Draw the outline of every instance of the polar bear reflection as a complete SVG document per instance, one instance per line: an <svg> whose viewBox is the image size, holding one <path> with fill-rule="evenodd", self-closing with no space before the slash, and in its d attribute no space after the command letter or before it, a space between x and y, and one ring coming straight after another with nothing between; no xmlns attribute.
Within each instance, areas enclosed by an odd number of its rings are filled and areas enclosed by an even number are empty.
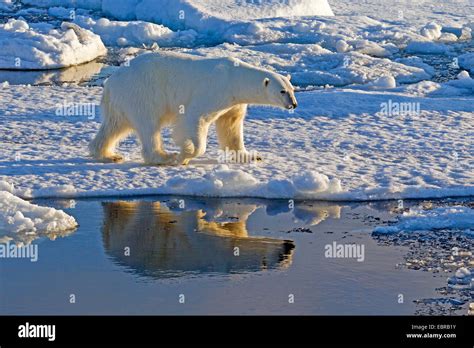
<svg viewBox="0 0 474 348"><path fill-rule="evenodd" d="M249 237L246 226L248 217L257 209L258 205L248 204L223 206L210 208L210 215L215 216L216 211L225 211L229 221L220 222L217 217L213 222L205 218L206 214L202 209L190 208L185 211L166 207L164 203L144 201L140 202L115 202L103 204L104 214L103 238L106 251L119 264L127 267L140 276L149 276L157 278L179 276L191 273L234 273L258 271L269 268L282 268L290 266L294 245L292 241L277 239ZM235 256L237 250L239 255Z"/></svg>

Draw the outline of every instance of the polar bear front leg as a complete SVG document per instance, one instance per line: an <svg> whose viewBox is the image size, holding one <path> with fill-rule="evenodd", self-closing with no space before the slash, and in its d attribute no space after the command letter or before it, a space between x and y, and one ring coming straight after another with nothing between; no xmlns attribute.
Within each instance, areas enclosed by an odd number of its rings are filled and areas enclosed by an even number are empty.
<svg viewBox="0 0 474 348"><path fill-rule="evenodd" d="M235 151L238 159L244 162L248 162L256 160L261 160L261 157L255 153L250 153L246 150L244 142L244 121L247 111L247 104L242 104L234 107L220 117L216 122L216 130L220 149L224 151Z"/></svg>
<svg viewBox="0 0 474 348"><path fill-rule="evenodd" d="M191 159L202 155L206 152L207 144L207 139L209 124L204 121L202 117L195 121L188 122L184 117L175 125L173 136L176 143L180 148L180 152L178 155L176 160L177 164L187 165Z"/></svg>

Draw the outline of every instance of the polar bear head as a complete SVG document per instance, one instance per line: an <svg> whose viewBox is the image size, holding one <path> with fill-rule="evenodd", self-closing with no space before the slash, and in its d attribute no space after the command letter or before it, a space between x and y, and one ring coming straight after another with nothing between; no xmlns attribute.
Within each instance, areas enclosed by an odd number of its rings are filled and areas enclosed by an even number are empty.
<svg viewBox="0 0 474 348"><path fill-rule="evenodd" d="M265 98L270 105L290 110L295 109L298 105L294 92L294 88L290 82L291 76L288 75L287 77L277 74L268 74L268 76L264 78L263 83Z"/></svg>
<svg viewBox="0 0 474 348"><path fill-rule="evenodd" d="M227 76L228 80L233 81L231 93L234 101L236 100L242 104L268 105L286 109L295 109L298 105L294 92L294 88L290 81L290 76L284 76L269 70L246 63L236 58L231 57L226 59L231 68L226 71L231 73ZM225 65L222 63L223 71L225 71ZM224 75L221 71L218 75Z"/></svg>

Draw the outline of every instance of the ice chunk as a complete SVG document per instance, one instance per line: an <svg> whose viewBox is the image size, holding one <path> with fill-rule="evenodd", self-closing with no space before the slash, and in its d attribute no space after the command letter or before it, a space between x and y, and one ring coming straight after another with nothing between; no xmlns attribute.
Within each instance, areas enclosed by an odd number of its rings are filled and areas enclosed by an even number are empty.
<svg viewBox="0 0 474 348"><path fill-rule="evenodd" d="M245 1L235 0L217 0L213 1L201 0L103 0L102 9L105 14L122 20L144 20L166 25L174 30L191 28L202 31L217 31L224 30L228 23L238 21L249 21L260 18L266 18L296 16L334 16L327 0L288 0L284 1L274 0Z"/></svg>
<svg viewBox="0 0 474 348"><path fill-rule="evenodd" d="M336 50L338 53L342 53L346 52L350 49L350 45L348 45L346 41L342 40L338 40L336 44Z"/></svg>
<svg viewBox="0 0 474 348"><path fill-rule="evenodd" d="M457 75L457 79L461 80L466 79L470 79L470 76L468 72L466 71L462 71Z"/></svg>
<svg viewBox="0 0 474 348"><path fill-rule="evenodd" d="M470 53L467 53L460 56L459 56L458 60L460 67L474 72L474 52Z"/></svg>
<svg viewBox="0 0 474 348"><path fill-rule="evenodd" d="M442 207L429 210L425 210L421 208L411 208L400 217L397 224L390 226L380 226L375 229L373 233L379 233L383 234L423 230L444 229L469 229L474 228L474 209L463 206L454 206L450 207Z"/></svg>
<svg viewBox="0 0 474 348"><path fill-rule="evenodd" d="M389 75L388 76L384 76L379 78L371 83L367 84L367 86L373 89L385 89L396 88L396 81L394 77Z"/></svg>
<svg viewBox="0 0 474 348"><path fill-rule="evenodd" d="M377 58L357 52L335 53L316 44L284 44L274 43L270 44L251 46L244 46L224 44L213 47L185 50L185 52L211 57L233 56L251 64L278 71L283 74L291 74L293 83L300 86L313 85L326 85L341 86L353 84L363 84L375 81L382 76L391 76L399 83L411 83L420 81L431 77L430 73L426 72L422 67L409 66L386 59Z"/></svg>
<svg viewBox="0 0 474 348"><path fill-rule="evenodd" d="M461 278L470 277L471 275L471 274L470 270L465 267L462 267L456 271L455 275L457 278Z"/></svg>
<svg viewBox="0 0 474 348"><path fill-rule="evenodd" d="M0 191L0 231L4 233L13 233L28 232L35 233L54 232L70 230L76 227L77 223L74 218L59 210L52 208L38 206L33 204L18 197L7 191Z"/></svg>
<svg viewBox="0 0 474 348"><path fill-rule="evenodd" d="M428 42L417 41L413 41L408 44L405 50L407 53L414 54L444 54L450 51L449 47L444 44L440 43Z"/></svg>
<svg viewBox="0 0 474 348"><path fill-rule="evenodd" d="M50 25L46 23L37 23L30 25L26 22L22 20L11 19L6 23L0 26L0 46L2 49L0 52L0 68L20 70L61 68L80 64L91 61L100 56L106 54L106 49L99 36L72 23L64 22L60 29L55 29Z"/></svg>
<svg viewBox="0 0 474 348"><path fill-rule="evenodd" d="M430 40L438 40L442 34L441 32L442 28L442 26L436 23L432 22L427 25L423 28L421 30L421 34L425 37Z"/></svg>
<svg viewBox="0 0 474 348"><path fill-rule="evenodd" d="M391 51L387 49L382 47L378 44L372 41L366 40L358 40L354 42L355 48L355 50L361 53L376 57L388 57L392 55Z"/></svg>
<svg viewBox="0 0 474 348"><path fill-rule="evenodd" d="M95 20L89 17L81 16L77 16L75 22L82 27L90 30L101 37L104 43L111 46L134 46L151 45L155 43L161 46L189 46L193 44L198 34L193 30L186 30L178 32L174 32L165 26L147 22L139 21L112 21L106 18L102 18Z"/></svg>

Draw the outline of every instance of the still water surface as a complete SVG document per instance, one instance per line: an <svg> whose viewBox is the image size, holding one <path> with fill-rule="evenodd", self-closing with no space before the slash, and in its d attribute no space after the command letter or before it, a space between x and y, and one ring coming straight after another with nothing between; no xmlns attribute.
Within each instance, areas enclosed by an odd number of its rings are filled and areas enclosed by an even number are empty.
<svg viewBox="0 0 474 348"><path fill-rule="evenodd" d="M82 200L74 201L42 200L37 203L63 209L76 218L80 226L69 234L44 236L31 242L38 245L38 262L21 259L4 259L0 261L0 313L5 314L415 314L423 310L420 300L441 297L437 289L446 285L446 275L397 267L404 261L410 246L379 241L372 233L374 227L391 221L396 217L397 202L361 203L346 203L297 202L293 208L286 201L242 199L204 199L165 197L150 197L124 200ZM326 247L335 244L353 244L364 247L364 258L362 262L356 258L327 258ZM406 206L417 205L421 202L408 202ZM454 314L466 314L459 308ZM75 303L70 303L71 295L75 297Z"/></svg>

